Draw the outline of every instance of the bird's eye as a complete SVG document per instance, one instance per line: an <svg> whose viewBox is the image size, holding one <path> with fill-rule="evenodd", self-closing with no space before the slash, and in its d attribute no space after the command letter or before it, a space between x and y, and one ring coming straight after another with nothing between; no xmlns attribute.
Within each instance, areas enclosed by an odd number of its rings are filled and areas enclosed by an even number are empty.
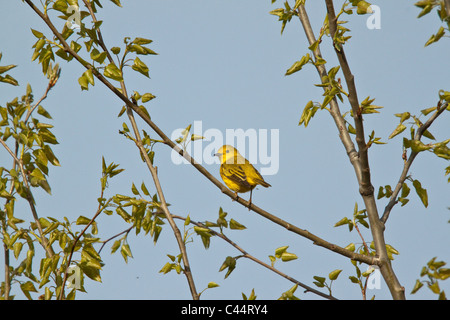
<svg viewBox="0 0 450 320"><path fill-rule="evenodd" d="M229 153L229 150L226 150L226 153Z"/></svg>

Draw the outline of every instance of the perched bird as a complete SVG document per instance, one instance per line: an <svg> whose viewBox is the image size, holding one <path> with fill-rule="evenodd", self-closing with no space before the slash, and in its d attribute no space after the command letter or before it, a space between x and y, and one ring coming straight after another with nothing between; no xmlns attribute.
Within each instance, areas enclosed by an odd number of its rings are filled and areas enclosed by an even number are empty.
<svg viewBox="0 0 450 320"><path fill-rule="evenodd" d="M213 155L218 156L221 164L220 169L220 173L221 177L228 188L235 192L236 199L238 199L237 193L244 193L250 191L249 208L250 209L252 198L252 191L258 184L266 188L271 186L269 183L265 182L263 178L260 174L247 159L246 159L233 147L229 145L224 145Z"/></svg>

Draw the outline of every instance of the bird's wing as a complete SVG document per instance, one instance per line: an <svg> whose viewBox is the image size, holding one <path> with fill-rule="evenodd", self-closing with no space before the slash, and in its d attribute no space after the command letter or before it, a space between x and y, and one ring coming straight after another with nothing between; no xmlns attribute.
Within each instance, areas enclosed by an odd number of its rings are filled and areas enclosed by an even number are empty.
<svg viewBox="0 0 450 320"><path fill-rule="evenodd" d="M266 188L271 186L271 185L267 183L261 175L256 168L253 167L253 164L246 168L248 168L249 172L247 172L247 176L250 178L252 184L259 184Z"/></svg>
<svg viewBox="0 0 450 320"><path fill-rule="evenodd" d="M264 179L259 172L255 169L255 170L259 177L259 179L258 183L264 187L271 187L271 185L264 180Z"/></svg>
<svg viewBox="0 0 450 320"><path fill-rule="evenodd" d="M227 178L241 185L251 188L251 186L247 180L247 177L244 171L241 166L237 165L232 165L222 164L222 169Z"/></svg>

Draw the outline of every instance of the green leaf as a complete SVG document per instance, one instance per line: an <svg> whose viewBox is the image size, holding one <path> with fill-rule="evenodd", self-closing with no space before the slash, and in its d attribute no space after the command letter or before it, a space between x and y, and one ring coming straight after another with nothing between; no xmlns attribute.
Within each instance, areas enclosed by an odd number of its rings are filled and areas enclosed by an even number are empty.
<svg viewBox="0 0 450 320"><path fill-rule="evenodd" d="M275 256L278 258L280 258L283 253L286 252L286 251L289 246L284 246L277 248L275 251Z"/></svg>
<svg viewBox="0 0 450 320"><path fill-rule="evenodd" d="M349 278L352 283L356 283L356 284L360 283L360 281L357 277L353 276L349 276Z"/></svg>
<svg viewBox="0 0 450 320"><path fill-rule="evenodd" d="M406 183L403 183L402 187L401 196L403 198L407 197L409 195L410 191L410 189Z"/></svg>
<svg viewBox="0 0 450 320"><path fill-rule="evenodd" d="M353 252L355 251L355 244L353 243L351 243L344 248L346 249Z"/></svg>
<svg viewBox="0 0 450 320"><path fill-rule="evenodd" d="M299 9L297 8L301 5L304 5L305 1L306 0L296 0L295 4L293 8L294 10Z"/></svg>
<svg viewBox="0 0 450 320"><path fill-rule="evenodd" d="M52 119L51 115L40 105L38 107L38 112L37 110L38 114L39 114L45 117L45 118Z"/></svg>
<svg viewBox="0 0 450 320"><path fill-rule="evenodd" d="M416 280L416 282L411 292L411 294L415 294L423 285L423 283L418 280Z"/></svg>
<svg viewBox="0 0 450 320"><path fill-rule="evenodd" d="M120 47L112 47L111 50L113 54L118 55L120 53L121 49Z"/></svg>
<svg viewBox="0 0 450 320"><path fill-rule="evenodd" d="M450 160L450 148L449 148L445 145L441 144L437 144L437 146L433 148L433 153L437 155L437 156L447 160Z"/></svg>
<svg viewBox="0 0 450 320"><path fill-rule="evenodd" d="M409 140L405 138L403 138L403 144L405 148L410 148L415 152L420 152L431 149L433 147L430 145L426 145L421 142L422 141L416 140Z"/></svg>
<svg viewBox="0 0 450 320"><path fill-rule="evenodd" d="M116 5L120 7L122 7L120 1L121 0L109 0L112 2Z"/></svg>
<svg viewBox="0 0 450 320"><path fill-rule="evenodd" d="M45 178L41 171L37 168L35 168L30 175L30 176L34 178L38 181L41 180L45 180Z"/></svg>
<svg viewBox="0 0 450 320"><path fill-rule="evenodd" d="M191 139L189 140L193 141L205 139L205 137L195 134L192 134L191 137Z"/></svg>
<svg viewBox="0 0 450 320"><path fill-rule="evenodd" d="M112 246L111 249L111 253L112 253L116 252L118 248L119 248L121 244L121 240L116 240Z"/></svg>
<svg viewBox="0 0 450 320"><path fill-rule="evenodd" d="M305 128L308 126L309 122L315 114L319 108L319 106L315 106L313 102L311 101L309 101L305 107L302 114L298 125L300 125L304 124Z"/></svg>
<svg viewBox="0 0 450 320"><path fill-rule="evenodd" d="M171 263L167 262L162 268L159 272L160 273L166 274L172 270L174 265L175 264Z"/></svg>
<svg viewBox="0 0 450 320"><path fill-rule="evenodd" d="M394 260L393 254L397 255L400 253L397 250L390 245L388 244L386 244L386 249L388 256L388 257L390 260Z"/></svg>
<svg viewBox="0 0 450 320"><path fill-rule="evenodd" d="M121 247L121 254L126 262L128 261L128 257L132 257L131 249L127 243L123 243Z"/></svg>
<svg viewBox="0 0 450 320"><path fill-rule="evenodd" d="M298 258L294 253L284 252L281 255L281 259L283 262L287 262L289 261L298 259Z"/></svg>
<svg viewBox="0 0 450 320"><path fill-rule="evenodd" d="M141 187L141 189L145 195L149 196L150 195L148 190L145 185L144 182L142 182Z"/></svg>
<svg viewBox="0 0 450 320"><path fill-rule="evenodd" d="M242 230L247 228L243 225L239 223L233 219L230 219L229 224L230 229L238 230Z"/></svg>
<svg viewBox="0 0 450 320"><path fill-rule="evenodd" d="M144 38L137 37L131 42L139 45L142 45L149 44L153 42L152 40Z"/></svg>
<svg viewBox="0 0 450 320"><path fill-rule="evenodd" d="M78 83L80 84L82 90L88 90L88 84L89 82L86 76L85 77L85 73L83 73L81 77L78 79Z"/></svg>
<svg viewBox="0 0 450 320"><path fill-rule="evenodd" d="M397 127L390 135L388 138L389 139L391 139L396 136L402 132L406 129L406 126L401 123L397 126Z"/></svg>
<svg viewBox="0 0 450 320"><path fill-rule="evenodd" d="M219 271L220 272L226 269L228 269L228 270L224 278L226 279L236 267L236 259L230 256L227 256L224 262L220 268Z"/></svg>
<svg viewBox="0 0 450 320"><path fill-rule="evenodd" d="M249 297L247 297L243 292L242 294L243 300L256 300L256 297L258 296L255 295L254 288L253 288Z"/></svg>
<svg viewBox="0 0 450 320"><path fill-rule="evenodd" d="M346 217L343 218L336 223L335 223L334 227L336 227L348 224L349 223L349 219Z"/></svg>
<svg viewBox="0 0 450 320"><path fill-rule="evenodd" d="M105 69L104 71L104 75L107 77L117 81L122 81L123 79L122 73L117 67L114 63L110 63Z"/></svg>
<svg viewBox="0 0 450 320"><path fill-rule="evenodd" d="M410 116L411 116L409 112L406 112L402 113L394 114L395 116L400 118L400 123L402 123L406 120L410 118Z"/></svg>
<svg viewBox="0 0 450 320"><path fill-rule="evenodd" d="M307 54L300 59L302 60L297 61L286 71L285 76L290 75L302 69L303 66L309 62L310 62L311 58L309 54L309 53Z"/></svg>
<svg viewBox="0 0 450 320"><path fill-rule="evenodd" d="M105 52L100 52L98 49L94 48L91 51L90 55L91 59L101 64L103 64L104 61L107 56L107 53Z"/></svg>
<svg viewBox="0 0 450 320"><path fill-rule="evenodd" d="M4 76L0 76L0 82L2 82L13 85L17 86L19 85L17 80L12 77L11 76L7 74L7 75L3 77Z"/></svg>
<svg viewBox="0 0 450 320"><path fill-rule="evenodd" d="M14 243L13 249L14 255L15 258L18 259L18 257L23 247L23 243L21 242L18 242Z"/></svg>
<svg viewBox="0 0 450 320"><path fill-rule="evenodd" d="M317 276L313 276L314 279L323 286L325 284L325 280L327 280L323 277Z"/></svg>
<svg viewBox="0 0 450 320"><path fill-rule="evenodd" d="M438 294L440 293L440 290L439 283L437 282L432 283L434 284L428 285L428 287L433 293Z"/></svg>
<svg viewBox="0 0 450 320"><path fill-rule="evenodd" d="M213 235L210 233L210 229L196 226L194 226L194 230L201 238L205 248L208 249L210 245L210 237Z"/></svg>
<svg viewBox="0 0 450 320"><path fill-rule="evenodd" d="M84 216L79 216L76 221L76 224L79 225L86 225L90 223L91 219Z"/></svg>
<svg viewBox="0 0 450 320"><path fill-rule="evenodd" d="M144 93L146 94L142 95L142 102L145 103L155 98L155 96L153 94L149 93Z"/></svg>
<svg viewBox="0 0 450 320"><path fill-rule="evenodd" d="M445 31L444 27L441 26L438 30L436 34L434 34L429 38L425 44L425 47L435 42L439 41L442 36L444 36L445 32Z"/></svg>
<svg viewBox="0 0 450 320"><path fill-rule="evenodd" d="M16 65L10 65L6 66L0 66L0 74L1 74L7 71L16 67L18 66Z"/></svg>
<svg viewBox="0 0 450 320"><path fill-rule="evenodd" d="M149 70L146 64L143 62L137 57L136 57L134 61L134 64L132 65L132 69L139 72L140 73L147 77L149 77Z"/></svg>
<svg viewBox="0 0 450 320"><path fill-rule="evenodd" d="M135 183L132 183L132 187L131 190L134 195L139 195L139 192L134 184Z"/></svg>
<svg viewBox="0 0 450 320"><path fill-rule="evenodd" d="M330 280L335 280L337 279L339 275L342 271L341 269L337 269L335 270L331 272L330 272L328 276Z"/></svg>
<svg viewBox="0 0 450 320"><path fill-rule="evenodd" d="M421 184L418 180L414 180L413 183L413 185L415 189L417 194L421 200L424 206L427 207L428 205L428 199L427 190L423 188L422 188Z"/></svg>
<svg viewBox="0 0 450 320"><path fill-rule="evenodd" d="M450 268L440 268L437 272L437 278L441 280L445 280L450 277Z"/></svg>
<svg viewBox="0 0 450 320"><path fill-rule="evenodd" d="M91 69L87 69L84 73L85 76L88 81L91 85L94 85L94 77Z"/></svg>
<svg viewBox="0 0 450 320"><path fill-rule="evenodd" d="M91 279L95 281L101 282L101 279L100 272L99 268L89 265L85 263L80 263L79 266L83 273Z"/></svg>
<svg viewBox="0 0 450 320"><path fill-rule="evenodd" d="M42 38L44 36L43 33L40 32L31 28L31 30L34 36L38 38Z"/></svg>
<svg viewBox="0 0 450 320"><path fill-rule="evenodd" d="M436 107L432 107L425 109L421 110L421 113L425 115L425 116L434 111L438 108Z"/></svg>
<svg viewBox="0 0 450 320"><path fill-rule="evenodd" d="M220 287L219 286L217 283L213 282L209 282L208 284L208 288Z"/></svg>
<svg viewBox="0 0 450 320"><path fill-rule="evenodd" d="M22 291L29 300L32 300L31 296L29 292L38 292L35 287L33 283L31 281L27 281L27 282L21 284L20 287Z"/></svg>
<svg viewBox="0 0 450 320"><path fill-rule="evenodd" d="M362 15L368 13L372 13L372 10L370 8L371 4L365 1L358 1L357 4L357 14Z"/></svg>

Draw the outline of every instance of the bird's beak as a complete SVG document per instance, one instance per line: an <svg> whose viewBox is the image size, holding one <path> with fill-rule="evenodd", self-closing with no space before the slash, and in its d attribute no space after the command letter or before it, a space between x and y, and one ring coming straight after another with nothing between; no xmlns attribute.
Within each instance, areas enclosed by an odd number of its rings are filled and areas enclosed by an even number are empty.
<svg viewBox="0 0 450 320"><path fill-rule="evenodd" d="M220 154L219 153L215 153L214 156L220 156Z"/></svg>

